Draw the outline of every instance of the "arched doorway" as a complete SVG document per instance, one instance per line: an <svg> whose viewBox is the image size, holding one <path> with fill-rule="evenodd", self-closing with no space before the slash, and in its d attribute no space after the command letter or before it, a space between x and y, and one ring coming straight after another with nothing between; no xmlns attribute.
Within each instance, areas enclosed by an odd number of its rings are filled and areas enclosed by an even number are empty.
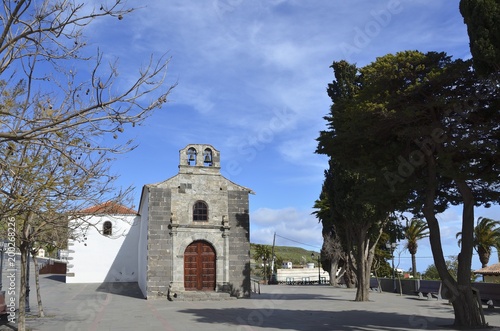
<svg viewBox="0 0 500 331"><path fill-rule="evenodd" d="M204 241L195 241L186 248L184 255L184 286L186 291L211 291L215 290L216 276L215 250L210 244Z"/></svg>

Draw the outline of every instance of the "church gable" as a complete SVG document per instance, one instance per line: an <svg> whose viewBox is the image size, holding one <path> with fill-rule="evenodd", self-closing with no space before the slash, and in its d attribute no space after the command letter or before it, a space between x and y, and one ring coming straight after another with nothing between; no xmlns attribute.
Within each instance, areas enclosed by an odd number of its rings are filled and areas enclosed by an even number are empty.
<svg viewBox="0 0 500 331"><path fill-rule="evenodd" d="M148 267L148 274L155 275L147 281L147 296L159 296L166 295L170 298L186 291L193 290L193 284L197 284L196 277L209 278L215 280L213 291L222 292L232 290L236 296L248 296L250 283L249 271L249 235L248 194L253 192L249 189L229 181L220 174L220 154L212 145L192 144L180 150L179 165L179 173L173 177L162 182L145 186L144 192L148 197L148 208L141 206L140 210L148 210ZM206 270L196 264L202 257L196 254L213 254L213 267ZM203 291L207 290L205 283Z"/></svg>

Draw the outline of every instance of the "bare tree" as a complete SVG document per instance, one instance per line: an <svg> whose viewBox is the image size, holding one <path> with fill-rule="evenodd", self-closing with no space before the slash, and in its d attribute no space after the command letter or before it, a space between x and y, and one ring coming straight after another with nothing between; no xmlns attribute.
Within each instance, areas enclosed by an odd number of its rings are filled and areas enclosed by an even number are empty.
<svg viewBox="0 0 500 331"><path fill-rule="evenodd" d="M17 225L16 239L21 255L21 270L19 306L19 327L21 331L24 321L26 286L26 264L30 253L35 249L35 245L54 244L52 233L65 233L69 236L75 237L84 234L87 228L93 224L87 224L87 220L79 211L106 200L113 199L120 202L125 200L130 189L116 193L113 184L117 177L110 175L108 156L106 152L96 151L87 154L77 153L70 159L60 153L54 153L52 148L25 141L16 144L17 149L13 150L5 149L0 150L1 157L9 163L9 171L0 175L2 186L0 198L0 212L4 217L15 218ZM57 145L57 140L51 142Z"/></svg>
<svg viewBox="0 0 500 331"><path fill-rule="evenodd" d="M2 82L2 89L10 88L14 90L16 86L24 85L26 92L18 101L18 109L0 110L2 125L0 132L0 142L36 139L43 144L42 137L48 133L56 134L64 128L75 127L87 130L91 134L116 133L123 129L124 124L138 124L151 114L151 110L162 105L173 86L163 87L168 59L160 58L157 62L152 58L139 71L136 79L123 88L115 87L122 84L117 80L118 70L115 62L103 67L102 55L98 49L94 58L83 55L82 49L87 45L82 31L96 18L108 16L116 17L118 21L134 10L124 8L121 0L116 1L110 6L103 5L99 8L90 8L86 5L64 0L57 1L45 0L40 3L29 0L9 1L3 0L4 11L0 15L3 29L0 36L0 74L4 77L10 77ZM90 73L79 73L77 63L84 63L88 65L92 60L94 64ZM148 94L152 94L151 100L145 99Z"/></svg>
<svg viewBox="0 0 500 331"><path fill-rule="evenodd" d="M83 232L88 225L78 211L109 200L123 202L131 188L118 191L115 187L116 176L110 172L110 164L115 154L129 151L135 147L132 141L119 137L124 130L139 125L157 109L161 108L175 84L165 86L164 82L169 59L163 55L157 59L153 56L139 68L135 79L119 78L116 62L103 63L103 54L97 49L94 57L83 51L87 45L84 29L96 19L105 17L116 18L117 24L121 24L125 16L135 10L125 6L121 0L112 1L110 5L104 3L97 8L70 0L14 1L2 0L3 9L0 13L0 123L0 214L4 217L14 217L17 223L16 242L21 253L21 275L18 330L25 331L26 262L34 242L54 245L48 233L67 231L68 236ZM115 138L116 144L107 144L108 137ZM68 223L69 219L82 221ZM84 65L92 70L80 69Z"/></svg>
<svg viewBox="0 0 500 331"><path fill-rule="evenodd" d="M339 286L339 278L343 276L345 272L345 267L339 275L336 274L339 270L339 265L345 256L345 252L343 250L340 238L339 237L335 230L335 226L327 227L324 226L322 231L323 239L323 245L321 251L321 256L324 262L324 268L330 275L330 285L335 286Z"/></svg>

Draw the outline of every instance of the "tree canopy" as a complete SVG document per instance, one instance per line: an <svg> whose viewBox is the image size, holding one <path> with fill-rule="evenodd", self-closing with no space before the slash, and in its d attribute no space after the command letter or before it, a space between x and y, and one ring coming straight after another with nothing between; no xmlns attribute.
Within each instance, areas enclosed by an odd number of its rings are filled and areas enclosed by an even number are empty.
<svg viewBox="0 0 500 331"><path fill-rule="evenodd" d="M393 210L411 212L418 217L425 217L429 230L431 246L435 264L443 281L454 297L455 321L457 325L483 325L470 285L470 270L473 248L474 206L487 206L500 200L500 174L498 146L500 128L499 91L494 80L479 78L472 67L471 61L453 60L446 53L409 51L379 57L372 63L360 69L342 61L335 64L337 81L330 85L329 93L334 101L330 115L326 117L330 130L322 132L319 139L325 153L333 158L344 169L361 177L370 179L368 193L373 204L379 206L392 206ZM436 214L444 211L451 205L463 205L461 252L458 257L459 266L457 280L448 273L442 248L439 224Z"/></svg>
<svg viewBox="0 0 500 331"><path fill-rule="evenodd" d="M327 91L333 103L330 114L326 118L330 130L321 132L318 141L317 153L325 154L330 157L329 168L325 173L325 181L323 186L322 199L317 204L320 208L317 213L323 223L323 228L334 234L340 241L346 257L348 267L355 271L357 282L357 291L355 301L365 301L369 299L369 278L378 242L384 230L391 220L391 214L394 210L393 206L385 201L379 199L378 190L383 189L382 179L369 174L354 170L343 163L343 159L339 155L337 148L343 148L343 144L332 145L332 141L341 137L348 128L335 120L343 116L350 117L354 112L347 106L356 94L358 90L356 74L357 70L355 66L343 61L332 63L336 80L328 85Z"/></svg>
<svg viewBox="0 0 500 331"><path fill-rule="evenodd" d="M486 75L500 71L500 0L460 0L460 11L466 24L470 42L470 50L473 57L474 66L478 73L482 75Z"/></svg>

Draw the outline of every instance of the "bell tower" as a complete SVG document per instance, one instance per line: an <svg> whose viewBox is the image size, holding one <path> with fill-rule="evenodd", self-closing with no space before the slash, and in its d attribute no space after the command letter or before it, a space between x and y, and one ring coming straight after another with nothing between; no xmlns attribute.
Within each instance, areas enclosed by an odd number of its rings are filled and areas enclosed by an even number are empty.
<svg viewBox="0 0 500 331"><path fill-rule="evenodd" d="M180 150L179 165L179 173L202 174L220 174L220 152L210 145L200 144L188 144L185 148Z"/></svg>

